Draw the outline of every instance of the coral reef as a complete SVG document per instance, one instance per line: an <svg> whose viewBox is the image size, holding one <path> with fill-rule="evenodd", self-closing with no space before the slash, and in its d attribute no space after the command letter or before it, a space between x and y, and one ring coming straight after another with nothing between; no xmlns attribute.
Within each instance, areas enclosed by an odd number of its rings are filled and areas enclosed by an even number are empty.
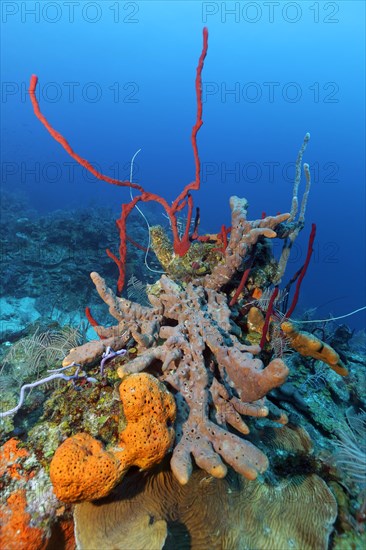
<svg viewBox="0 0 366 550"><path fill-rule="evenodd" d="M85 281L97 263L105 275L114 279L118 276L118 270L103 253L105 249L115 236L115 221L118 211L92 206L88 208L65 211L56 211L49 214L37 215L14 194L9 194L2 191L2 198L0 206L0 233L2 245L2 275L0 283L1 293L0 304L2 316L2 329L0 341L9 344L22 337L28 337L33 325L37 324L39 332L45 332L57 324L79 326L83 325L85 304L89 304L104 322L104 312L98 301ZM126 267L126 280L143 264L145 252L128 243L128 251L129 261ZM129 230L136 240L143 242L146 237L145 228L141 225L138 213L132 212L129 219ZM153 208L149 208L149 219L154 223L161 223L161 216ZM158 269L159 265L153 254L149 253L149 262L152 268ZM154 282L154 273L146 270L145 282Z"/></svg>
<svg viewBox="0 0 366 550"><path fill-rule="evenodd" d="M175 254L172 244L167 233L162 226L153 226L150 231L151 237L151 245L155 255L167 275L174 280L181 280L186 282L197 276L211 272L212 268L221 260L222 254L218 248L219 244L217 236L213 236L205 242L193 242L186 254L181 257Z"/></svg>
<svg viewBox="0 0 366 550"><path fill-rule="evenodd" d="M108 330L114 334L128 333L140 347L138 357L118 369L118 374L122 377L127 373L139 372L150 367L158 369L156 362L161 366L161 379L174 389L178 409L177 436L171 464L174 474L181 483L187 483L192 469L191 454L199 466L216 477L226 476L227 468L221 459L248 478L253 479L268 466L267 458L254 446L226 429L227 423L245 435L249 430L240 415L247 415L257 417L268 415L269 409L264 398L270 390L282 384L288 375L288 369L280 358L273 359L265 368L260 359L255 357L261 351L258 346L248 346L240 341L240 329L233 321L226 294L219 291L233 276L250 248L263 236L272 238L276 235L273 228L288 218L287 214L251 221L247 221L247 201L233 197L230 202L232 209L232 223L231 236L222 262L215 266L210 273L184 287L163 275L160 280L160 293L148 296L153 307L144 307L116 296L97 273L90 274L102 299L108 304L111 315L118 320L119 325ZM83 365L90 361L90 344L85 347L77 348L63 361L65 366L76 360ZM97 327L97 333L105 335L109 333L106 329Z"/></svg>
<svg viewBox="0 0 366 550"><path fill-rule="evenodd" d="M306 134L297 158L291 212L249 221L247 200L231 196L231 227L222 226L219 234L199 234L199 208L194 218L192 191L200 189L200 162L196 138L202 123L202 71L208 44L208 31L204 28L202 49L196 72L197 113L191 136L196 176L171 203L131 180L121 181L104 175L78 154L42 114L36 96L37 77L32 75L29 92L35 115L72 158L98 178L116 186L133 188L138 194L123 206L117 224L120 237L118 255L106 249L115 265L99 264L100 275L92 270L91 278L99 295L117 324L111 327L84 283L86 272L95 268L95 250L103 244L104 223L84 214L66 231L64 221L56 215L55 232L49 221L44 224L52 236L48 247L61 253L60 259L36 261L37 278L31 289L40 314L47 309L55 280L69 287L69 272L78 272L77 285L66 295L55 285L58 303L62 298L65 312L79 306L76 296L87 306L85 315L99 339L79 345L70 341L70 352L62 359L58 350L41 361L29 350L35 382L18 373L19 404L14 406L14 393L6 398L1 417L14 416L14 424L5 425L3 440L10 434L22 437L4 442L0 458L2 537L4 548L74 548L70 515L73 509L77 548L121 548L276 548L327 549L334 528L336 548L345 543L358 544L364 532L365 503L362 491L364 450L352 437L359 434L359 410L366 407L362 386L365 382L364 355L352 349L352 334L344 328L316 337L292 318L312 255L317 226L312 224L305 261L284 288L280 289L293 244L303 227L311 182L309 166L301 161L310 136ZM151 251L140 245L141 226L133 220L135 207L140 203L157 203L165 212L171 227L149 226L149 244L165 272L159 279L133 280L124 292L125 277L135 272ZM41 238L40 222L25 218L14 221L19 227L17 238L25 251L34 249ZM68 246L82 245L84 237L89 245L82 271L75 260L64 256ZM44 390L41 400L26 401L24 391L62 378L64 386ZM339 427L349 402L354 405L357 428L342 432ZM8 261L12 272L5 282L7 292L21 293L12 276L22 269ZM302 166L307 184L299 207L298 196ZM8 380L16 380L18 368L15 361L6 370ZM283 241L281 258L276 261L272 240ZM6 332L10 341L24 335L24 327ZM359 459L350 469L347 451ZM116 292L106 281L118 277ZM44 291L41 284L44 267L48 268ZM63 366L55 370L53 362L61 360ZM135 254L131 263L126 260L132 249ZM108 242L114 240L107 225Z"/></svg>

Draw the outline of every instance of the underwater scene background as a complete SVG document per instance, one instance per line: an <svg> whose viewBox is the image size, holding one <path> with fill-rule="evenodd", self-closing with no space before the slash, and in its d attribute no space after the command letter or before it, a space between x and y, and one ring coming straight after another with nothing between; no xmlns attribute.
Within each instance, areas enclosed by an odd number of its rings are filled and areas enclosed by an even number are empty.
<svg viewBox="0 0 366 550"><path fill-rule="evenodd" d="M1 198L0 484L1 549L187 548L274 549L363 548L365 544L366 491L365 180L365 5L358 1L314 2L87 1L71 2L1 2L2 47ZM61 147L63 137L74 152L108 178L134 183L134 189L98 179Z"/></svg>

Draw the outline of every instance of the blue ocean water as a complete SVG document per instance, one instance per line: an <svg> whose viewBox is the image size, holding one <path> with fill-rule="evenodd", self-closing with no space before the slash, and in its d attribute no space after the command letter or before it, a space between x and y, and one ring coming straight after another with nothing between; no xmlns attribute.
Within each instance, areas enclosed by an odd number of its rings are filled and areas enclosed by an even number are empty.
<svg viewBox="0 0 366 550"><path fill-rule="evenodd" d="M190 135L196 117L195 72L202 45L202 27L209 27L209 48L203 72L203 124L198 139L202 170L200 191L194 194L195 205L201 208L201 224L207 232L218 232L222 224L230 224L229 196L245 196L250 202L249 219L290 210L296 156L306 131L312 135L303 160L310 163L313 179L306 216L306 226L296 242L287 273L291 276L304 262L311 222L318 224L314 254L302 288L299 310L316 307L316 319L343 315L365 305L365 210L364 3L359 1L315 2L122 2L105 0L101 2L2 2L2 190L25 195L30 206L41 214L96 205L108 206L118 211L121 203L129 201L129 191L98 181L76 165L34 116L27 91L30 76L37 73L40 107L50 122L69 141L73 149L110 176L128 180L130 158L141 147L135 166L135 181L170 201L195 177ZM364 311L345 320L353 328L364 328ZM106 247L118 248L118 232L114 243L106 242Z"/></svg>

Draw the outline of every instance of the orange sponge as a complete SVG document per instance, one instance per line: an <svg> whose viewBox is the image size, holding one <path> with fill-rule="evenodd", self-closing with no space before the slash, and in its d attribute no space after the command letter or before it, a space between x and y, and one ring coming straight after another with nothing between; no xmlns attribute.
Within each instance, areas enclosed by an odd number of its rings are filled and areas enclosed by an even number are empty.
<svg viewBox="0 0 366 550"><path fill-rule="evenodd" d="M76 502L82 500L91 500L104 497L114 488L124 473L123 467L112 453L105 451L102 444L86 433L78 433L64 441L55 453L50 466L50 477L57 497L64 502Z"/></svg>
<svg viewBox="0 0 366 550"><path fill-rule="evenodd" d="M127 375L123 380L119 389L120 396L127 425L121 434L119 444L122 452L117 452L116 456L127 464L137 466L143 469L147 469L160 462L173 444L175 434L172 424L175 420L176 410L175 400L165 386L154 377L145 373Z"/></svg>
<svg viewBox="0 0 366 550"><path fill-rule="evenodd" d="M0 510L0 548L8 550L44 550L48 547L46 533L40 529L31 526L31 516L26 510L27 502L25 490L18 489L9 496Z"/></svg>
<svg viewBox="0 0 366 550"><path fill-rule="evenodd" d="M112 450L105 450L102 444L86 433L80 433L68 438L57 450L50 465L50 477L57 497L64 502L78 502L95 500L106 496L118 484L129 467L133 465L146 469L160 462L173 444L175 434L172 425L175 418L176 408L174 399L162 383L151 375L144 373L127 375L120 385L120 393L126 425L120 436L119 448Z"/></svg>
<svg viewBox="0 0 366 550"><path fill-rule="evenodd" d="M338 373L340 376L348 376L348 371L335 350L330 346L312 334L304 331L298 331L290 322L286 321L281 324L282 330L288 339L290 346L304 356L309 356L319 360L329 365L331 369Z"/></svg>

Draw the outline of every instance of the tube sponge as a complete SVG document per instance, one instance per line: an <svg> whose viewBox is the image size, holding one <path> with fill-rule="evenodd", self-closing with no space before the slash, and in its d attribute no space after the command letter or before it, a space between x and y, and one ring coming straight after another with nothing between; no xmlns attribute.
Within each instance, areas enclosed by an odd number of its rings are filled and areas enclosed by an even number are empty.
<svg viewBox="0 0 366 550"><path fill-rule="evenodd" d="M312 357L321 361L329 365L331 369L341 376L348 376L348 371L336 351L330 346L312 334L304 331L298 331L290 322L286 321L281 324L281 329L289 341L289 345L299 353L304 356Z"/></svg>

